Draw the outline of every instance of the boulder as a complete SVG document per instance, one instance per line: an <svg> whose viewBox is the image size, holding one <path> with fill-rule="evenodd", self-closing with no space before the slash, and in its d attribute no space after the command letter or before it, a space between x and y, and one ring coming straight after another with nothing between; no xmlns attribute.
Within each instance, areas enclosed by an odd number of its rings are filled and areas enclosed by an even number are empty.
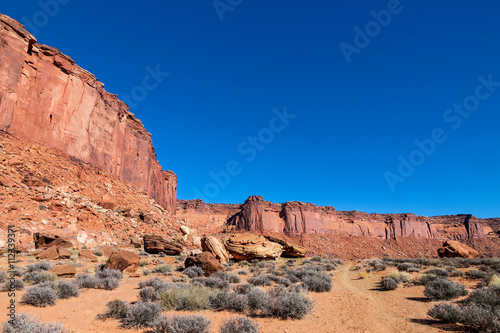
<svg viewBox="0 0 500 333"><path fill-rule="evenodd" d="M438 249L438 253L439 257L454 257L471 258L475 258L479 255L477 251L470 247L464 244L457 241L448 240L444 243L442 247Z"/></svg>
<svg viewBox="0 0 500 333"><path fill-rule="evenodd" d="M71 253L66 249L61 247L55 246L53 246L40 252L36 257L38 259L49 260L64 259L68 259L72 257Z"/></svg>
<svg viewBox="0 0 500 333"><path fill-rule="evenodd" d="M76 273L76 269L74 266L70 265L57 265L51 269L50 270L50 271L60 277L69 278L73 277Z"/></svg>
<svg viewBox="0 0 500 333"><path fill-rule="evenodd" d="M64 259L70 259L72 255L66 248L58 247L58 250L59 258Z"/></svg>
<svg viewBox="0 0 500 333"><path fill-rule="evenodd" d="M174 240L169 240L161 236L157 235L144 235L143 239L144 243L144 248L145 252L152 254L156 254L163 253L169 255L178 255L182 253L183 249L180 243Z"/></svg>
<svg viewBox="0 0 500 333"><path fill-rule="evenodd" d="M55 260L59 258L59 254L56 247L51 247L45 250L44 250L36 256L37 259L50 260Z"/></svg>
<svg viewBox="0 0 500 333"><path fill-rule="evenodd" d="M132 273L136 271L139 266L140 257L137 253L125 250L114 250L105 264L105 268L119 270L128 273Z"/></svg>
<svg viewBox="0 0 500 333"><path fill-rule="evenodd" d="M201 246L203 250L212 253L219 262L223 263L227 263L229 260L229 254L224 246L216 237L212 236L204 236L201 240Z"/></svg>
<svg viewBox="0 0 500 333"><path fill-rule="evenodd" d="M98 258L92 253L94 252L88 249L84 249L79 252L79 257L83 259L87 259L91 261L92 262L97 262L98 260Z"/></svg>
<svg viewBox="0 0 500 333"><path fill-rule="evenodd" d="M223 271L224 269L219 262L212 253L208 252L202 252L202 253L186 258L185 263L185 267L197 266L202 268L205 273L207 277L214 273L218 271Z"/></svg>
<svg viewBox="0 0 500 333"><path fill-rule="evenodd" d="M267 240L264 236L248 233L243 234L237 234L230 237L225 243L226 249L238 260L262 259L279 257L283 253L284 249L280 244Z"/></svg>
<svg viewBox="0 0 500 333"><path fill-rule="evenodd" d="M35 248L40 249L46 249L55 246L67 248L74 248L73 242L69 239L65 237L62 237L58 235L47 233L40 233L38 232L33 234L34 244L35 242Z"/></svg>
<svg viewBox="0 0 500 333"><path fill-rule="evenodd" d="M301 246L291 243L279 238L272 236L265 236L269 241L277 243L284 247L284 251L282 255L288 257L305 257L307 253L307 249Z"/></svg>
<svg viewBox="0 0 500 333"><path fill-rule="evenodd" d="M142 240L140 238L136 237L132 237L130 242L134 248L141 248L143 244L142 245Z"/></svg>

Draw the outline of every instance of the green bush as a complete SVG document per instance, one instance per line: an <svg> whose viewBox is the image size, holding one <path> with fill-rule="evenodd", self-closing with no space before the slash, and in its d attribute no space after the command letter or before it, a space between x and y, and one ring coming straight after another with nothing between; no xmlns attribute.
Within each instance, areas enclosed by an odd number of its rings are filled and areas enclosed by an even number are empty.
<svg viewBox="0 0 500 333"><path fill-rule="evenodd" d="M164 310L191 310L189 311L209 309L210 307L210 299L215 296L218 292L210 288L197 286L190 286L188 287L163 290L158 296L160 304Z"/></svg>

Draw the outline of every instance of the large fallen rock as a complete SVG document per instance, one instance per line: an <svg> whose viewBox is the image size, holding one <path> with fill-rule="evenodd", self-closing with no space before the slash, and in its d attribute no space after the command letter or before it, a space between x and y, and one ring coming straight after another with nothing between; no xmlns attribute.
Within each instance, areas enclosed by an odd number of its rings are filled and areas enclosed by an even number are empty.
<svg viewBox="0 0 500 333"><path fill-rule="evenodd" d="M156 254L163 253L169 255L179 255L183 250L182 246L180 243L173 240L169 240L164 237L157 235L144 235L143 239L144 243L144 248L145 252L152 254Z"/></svg>
<svg viewBox="0 0 500 333"><path fill-rule="evenodd" d="M454 257L471 258L475 258L479 255L477 251L470 247L464 244L457 241L448 240L444 243L442 247L438 249L438 253L439 257Z"/></svg>
<svg viewBox="0 0 500 333"><path fill-rule="evenodd" d="M269 236L265 236L269 241L274 242L280 244L284 249L283 256L292 257L305 257L307 253L307 249L301 246L288 242L285 240L273 236Z"/></svg>
<svg viewBox="0 0 500 333"><path fill-rule="evenodd" d="M185 263L185 267L197 266L202 268L204 272L207 277L214 273L218 271L223 271L224 269L220 263L211 252L203 252L202 253L186 258Z"/></svg>
<svg viewBox="0 0 500 333"><path fill-rule="evenodd" d="M260 259L271 258L277 258L283 253L284 249L280 244L267 240L264 236L248 233L243 234L237 234L230 237L225 243L226 249L238 260Z"/></svg>
<svg viewBox="0 0 500 333"><path fill-rule="evenodd" d="M47 260L68 259L71 258L71 253L66 249L58 246L54 246L49 248L42 251L38 254L36 255L36 259Z"/></svg>
<svg viewBox="0 0 500 333"><path fill-rule="evenodd" d="M79 253L79 257L83 259L87 259L91 261L92 262L97 262L98 260L98 258L94 255L93 251L92 251L88 249L82 249Z"/></svg>
<svg viewBox="0 0 500 333"><path fill-rule="evenodd" d="M73 241L68 238L59 236L59 235L48 233L37 233L39 232L33 234L33 237L36 249L46 249L55 246L67 248L74 248Z"/></svg>
<svg viewBox="0 0 500 333"><path fill-rule="evenodd" d="M70 265L57 265L51 269L50 270L50 271L60 277L69 278L73 277L76 273L76 269L74 266Z"/></svg>
<svg viewBox="0 0 500 333"><path fill-rule="evenodd" d="M229 254L226 249L225 247L216 237L212 236L204 236L201 240L201 244L203 251L206 251L212 253L219 262L223 263L227 263L229 260Z"/></svg>
<svg viewBox="0 0 500 333"><path fill-rule="evenodd" d="M132 273L136 271L139 266L140 260L140 256L136 253L131 251L123 250L115 250L110 256L105 265L105 268L119 270L128 273Z"/></svg>

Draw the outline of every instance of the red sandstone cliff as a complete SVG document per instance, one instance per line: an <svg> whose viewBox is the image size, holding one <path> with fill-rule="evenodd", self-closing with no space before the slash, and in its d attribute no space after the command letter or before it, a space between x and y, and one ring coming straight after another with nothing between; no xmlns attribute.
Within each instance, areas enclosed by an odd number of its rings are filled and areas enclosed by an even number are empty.
<svg viewBox="0 0 500 333"><path fill-rule="evenodd" d="M15 20L0 14L0 129L16 137L40 143L65 152L98 168L107 171L153 198L159 203L175 212L177 177L172 171L162 171L153 148L151 137L142 124L129 110L128 106L113 95L104 90L104 85L91 74L77 65L73 60L54 48L41 44Z"/></svg>
<svg viewBox="0 0 500 333"><path fill-rule="evenodd" d="M500 219L478 219L470 215L462 215L429 217L419 216L412 214L371 214L354 211L337 211L332 207L321 207L310 203L294 202L287 202L283 204L277 204L266 201L260 196L251 196L243 205L227 205L205 204L200 200L194 201L183 201L177 210L177 217L200 228L200 221L204 221L203 226L212 232L228 230L271 232L283 233L289 235L312 234L327 234L349 236L369 236L384 239L396 239L402 237L411 237L431 239L443 239L468 240L489 237L497 238L500 231L499 225Z"/></svg>

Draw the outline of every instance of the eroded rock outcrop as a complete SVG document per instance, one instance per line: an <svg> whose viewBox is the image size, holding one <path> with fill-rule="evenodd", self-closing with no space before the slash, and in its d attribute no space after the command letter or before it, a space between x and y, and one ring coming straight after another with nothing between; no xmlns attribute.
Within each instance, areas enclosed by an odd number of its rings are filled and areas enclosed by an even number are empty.
<svg viewBox="0 0 500 333"><path fill-rule="evenodd" d="M279 244L268 240L261 235L247 233L239 234L233 235L228 239L225 242L226 249L233 255L235 259L240 260L275 258L280 257L284 250L284 248Z"/></svg>
<svg viewBox="0 0 500 333"><path fill-rule="evenodd" d="M477 251L470 247L457 241L451 241L451 240L444 243L442 247L438 249L438 253L439 257L452 257L471 258L475 258L479 255Z"/></svg>
<svg viewBox="0 0 500 333"><path fill-rule="evenodd" d="M196 204L196 214L198 218L211 216L213 210L217 210L219 214L228 216L226 226L218 222L217 230L211 232L230 231L267 232L282 233L287 235L314 234L328 234L362 236L367 236L385 239L397 239L403 237L411 237L431 239L440 239L463 240L488 237L498 237L498 224L495 219L484 220L476 218L470 215L463 215L428 217L411 214L371 214L355 211L338 211L329 206L323 207L308 203L296 202L289 202L278 204L266 201L260 196L252 196L236 211L227 205L204 204L198 200ZM182 216L189 216L192 210L188 201L183 203Z"/></svg>
<svg viewBox="0 0 500 333"><path fill-rule="evenodd" d="M22 25L7 16L0 14L0 129L16 137L40 143L59 150L100 169L107 171L153 198L163 206L175 211L177 176L171 171L162 171L153 148L151 137L142 124L129 110L128 106L113 95L105 91L103 83L99 82L92 74L75 64L73 60L56 49L45 45L38 44L36 38L26 31Z"/></svg>
<svg viewBox="0 0 500 333"><path fill-rule="evenodd" d="M183 252L183 248L180 242L157 235L144 235L143 239L144 243L144 248L145 252L152 254L156 254L163 253L169 255L178 255Z"/></svg>
<svg viewBox="0 0 500 333"><path fill-rule="evenodd" d="M203 251L209 252L213 254L219 262L223 263L227 263L229 260L229 254L226 249L225 247L216 237L212 236L204 236L201 240L201 246Z"/></svg>

